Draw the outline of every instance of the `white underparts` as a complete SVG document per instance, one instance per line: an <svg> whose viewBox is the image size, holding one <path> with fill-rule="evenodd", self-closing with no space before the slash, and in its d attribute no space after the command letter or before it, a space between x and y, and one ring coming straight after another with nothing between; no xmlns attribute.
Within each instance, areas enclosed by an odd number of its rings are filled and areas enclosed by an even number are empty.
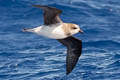
<svg viewBox="0 0 120 80"><path fill-rule="evenodd" d="M68 37L64 32L64 31L61 24L55 24L57 25L53 25L49 26L43 25L39 27L33 28L32 32L33 30L33 33L35 33L39 35L43 36L54 39L62 39Z"/></svg>

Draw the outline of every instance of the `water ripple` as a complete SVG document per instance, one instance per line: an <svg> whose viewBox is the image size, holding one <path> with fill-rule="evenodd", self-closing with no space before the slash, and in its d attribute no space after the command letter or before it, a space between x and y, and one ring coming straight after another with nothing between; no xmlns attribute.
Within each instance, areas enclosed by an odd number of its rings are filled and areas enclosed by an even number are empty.
<svg viewBox="0 0 120 80"><path fill-rule="evenodd" d="M120 4L119 6L120 2L119 0L109 1L111 0L99 0L101 1L95 0L61 0L63 1L55 0L52 1L48 0L4 0L0 0L0 9L1 13L0 18L0 26L1 24L0 33L0 80L104 80L119 80L120 78L120 67L119 69L120 63L120 36L119 38L120 31L119 27L120 23ZM55 40L50 39L28 33L24 33L20 30L26 27L27 28L32 28L40 25L43 24L42 12L40 9L32 7L31 4L39 4L53 6L61 9L63 12L61 15L61 17L64 22L68 22L75 23L81 26L81 29L84 30L84 34L82 35L77 34L76 36L82 40L83 44L83 51L78 63L75 68L70 75L66 76L66 68L65 70L66 64L66 48Z"/></svg>

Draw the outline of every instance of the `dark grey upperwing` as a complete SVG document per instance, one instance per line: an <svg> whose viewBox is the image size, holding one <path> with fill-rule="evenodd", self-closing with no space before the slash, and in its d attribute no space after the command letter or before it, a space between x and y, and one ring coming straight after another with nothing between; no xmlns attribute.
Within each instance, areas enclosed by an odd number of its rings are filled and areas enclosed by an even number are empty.
<svg viewBox="0 0 120 80"><path fill-rule="evenodd" d="M44 13L43 12L44 16L44 24L47 25L58 23L62 22L59 16L61 12L62 13L63 12L59 9L52 7L39 5L32 5L35 7L43 9Z"/></svg>
<svg viewBox="0 0 120 80"><path fill-rule="evenodd" d="M77 63L82 51L82 41L74 37L70 36L70 37L63 39L58 39L58 41L67 47L67 51L66 62L66 74L68 74L72 71L76 64Z"/></svg>

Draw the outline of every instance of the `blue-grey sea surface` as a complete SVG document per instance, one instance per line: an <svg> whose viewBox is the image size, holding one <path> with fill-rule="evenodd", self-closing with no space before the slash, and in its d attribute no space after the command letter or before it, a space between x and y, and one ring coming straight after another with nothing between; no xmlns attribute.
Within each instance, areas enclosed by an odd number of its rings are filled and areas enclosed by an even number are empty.
<svg viewBox="0 0 120 80"><path fill-rule="evenodd" d="M120 0L0 0L0 80L120 80ZM84 32L84 34L78 34L74 35L83 41L83 51L78 63L70 75L66 76L66 47L65 47L61 44L55 40L47 38L30 33L23 33L22 30L24 28L33 28L39 26L43 24L43 17L42 10L37 8L32 7L32 4L36 4L52 6L56 7L62 10L63 12L60 17L61 17L64 22L73 23L75 23L79 25Z"/></svg>

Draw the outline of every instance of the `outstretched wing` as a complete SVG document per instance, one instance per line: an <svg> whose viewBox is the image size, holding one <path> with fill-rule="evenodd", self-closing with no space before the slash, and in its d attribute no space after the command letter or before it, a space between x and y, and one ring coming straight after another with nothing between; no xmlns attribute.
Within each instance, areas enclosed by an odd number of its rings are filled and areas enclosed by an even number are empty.
<svg viewBox="0 0 120 80"><path fill-rule="evenodd" d="M43 9L44 13L43 12L44 16L44 24L47 25L58 23L61 23L62 22L59 16L61 12L62 13L63 12L59 9L52 7L39 5L32 5L35 7Z"/></svg>
<svg viewBox="0 0 120 80"><path fill-rule="evenodd" d="M59 39L58 41L67 47L67 51L66 62L66 74L68 74L72 71L76 64L77 63L82 51L82 41L74 37L70 36L70 37L63 39Z"/></svg>

